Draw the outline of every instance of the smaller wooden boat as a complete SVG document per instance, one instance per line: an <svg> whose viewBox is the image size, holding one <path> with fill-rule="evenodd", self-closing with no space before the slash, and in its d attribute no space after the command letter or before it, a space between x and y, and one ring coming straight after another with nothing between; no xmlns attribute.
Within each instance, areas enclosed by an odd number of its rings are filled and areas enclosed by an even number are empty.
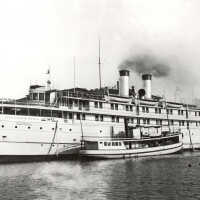
<svg viewBox="0 0 200 200"><path fill-rule="evenodd" d="M180 131L173 132L169 131L164 131L158 136L143 135L138 139L131 137L119 138L113 137L103 138L87 137L83 138L82 143L82 147L80 151L80 155L84 157L89 157L95 159L104 159L123 158L136 157L155 156L171 154L176 153L182 150L183 144L182 139L182 135ZM157 125L155 129L159 128ZM141 125L139 128L141 129Z"/></svg>

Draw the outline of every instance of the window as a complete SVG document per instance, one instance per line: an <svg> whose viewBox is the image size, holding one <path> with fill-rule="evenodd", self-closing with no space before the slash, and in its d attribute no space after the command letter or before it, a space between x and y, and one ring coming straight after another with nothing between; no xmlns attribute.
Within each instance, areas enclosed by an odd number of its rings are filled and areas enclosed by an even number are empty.
<svg viewBox="0 0 200 200"><path fill-rule="evenodd" d="M100 115L100 121L104 121L104 119L103 115Z"/></svg>
<svg viewBox="0 0 200 200"><path fill-rule="evenodd" d="M130 111L133 111L133 106L130 106Z"/></svg>
<svg viewBox="0 0 200 200"><path fill-rule="evenodd" d="M115 104L115 110L118 110L118 104Z"/></svg>
<svg viewBox="0 0 200 200"><path fill-rule="evenodd" d="M170 113L172 116L173 112L173 111L174 110L170 109Z"/></svg>
<svg viewBox="0 0 200 200"><path fill-rule="evenodd" d="M42 101L44 100L44 93L39 93L39 100Z"/></svg>
<svg viewBox="0 0 200 200"><path fill-rule="evenodd" d="M41 116L46 117L51 117L51 110L41 110Z"/></svg>
<svg viewBox="0 0 200 200"><path fill-rule="evenodd" d="M33 93L33 100L38 100L38 93Z"/></svg>
<svg viewBox="0 0 200 200"><path fill-rule="evenodd" d="M155 113L158 113L158 108L155 108Z"/></svg>
<svg viewBox="0 0 200 200"><path fill-rule="evenodd" d="M95 106L95 108L98 108L98 102L94 102Z"/></svg>
<svg viewBox="0 0 200 200"><path fill-rule="evenodd" d="M142 112L145 112L145 107L142 107Z"/></svg>
<svg viewBox="0 0 200 200"><path fill-rule="evenodd" d="M28 109L24 108L16 108L16 114L19 115L28 115Z"/></svg>
<svg viewBox="0 0 200 200"><path fill-rule="evenodd" d="M14 116L15 112L15 108L13 107L14 108L10 107L4 107L4 114L11 114L12 115L13 114Z"/></svg>
<svg viewBox="0 0 200 200"><path fill-rule="evenodd" d="M111 104L111 109L114 110L114 104Z"/></svg>
<svg viewBox="0 0 200 200"><path fill-rule="evenodd" d="M149 109L150 108L146 107L146 112L149 113Z"/></svg>
<svg viewBox="0 0 200 200"><path fill-rule="evenodd" d="M150 119L147 119L147 124L150 124Z"/></svg>
<svg viewBox="0 0 200 200"><path fill-rule="evenodd" d="M184 112L182 111L184 110L181 110L181 114L182 116Z"/></svg>
<svg viewBox="0 0 200 200"><path fill-rule="evenodd" d="M62 112L61 111L53 110L52 113L52 117L62 118Z"/></svg>
<svg viewBox="0 0 200 200"><path fill-rule="evenodd" d="M134 121L134 118L131 118L131 122L133 125Z"/></svg>
<svg viewBox="0 0 200 200"><path fill-rule="evenodd" d="M112 122L115 122L115 118L116 117L112 116Z"/></svg>
<svg viewBox="0 0 200 200"><path fill-rule="evenodd" d="M69 119L73 119L73 113L69 113Z"/></svg>
<svg viewBox="0 0 200 200"><path fill-rule="evenodd" d="M80 115L81 114L77 113L77 120L80 120Z"/></svg>
<svg viewBox="0 0 200 200"><path fill-rule="evenodd" d="M161 114L161 108L159 108L159 114Z"/></svg>
<svg viewBox="0 0 200 200"><path fill-rule="evenodd" d="M99 108L103 108L103 103L101 102L99 102Z"/></svg>
<svg viewBox="0 0 200 200"><path fill-rule="evenodd" d="M40 116L40 110L38 109L29 109L29 112L31 116Z"/></svg>
<svg viewBox="0 0 200 200"><path fill-rule="evenodd" d="M85 114L82 114L82 120L85 120Z"/></svg>
<svg viewBox="0 0 200 200"><path fill-rule="evenodd" d="M117 116L116 118L116 122L120 123L119 122L119 117Z"/></svg>
<svg viewBox="0 0 200 200"><path fill-rule="evenodd" d="M126 111L129 111L129 107L130 106L126 105Z"/></svg>
<svg viewBox="0 0 200 200"><path fill-rule="evenodd" d="M107 146L107 142L104 142L104 146Z"/></svg>
<svg viewBox="0 0 200 200"><path fill-rule="evenodd" d="M99 121L99 116L97 115L95 115L95 121Z"/></svg>

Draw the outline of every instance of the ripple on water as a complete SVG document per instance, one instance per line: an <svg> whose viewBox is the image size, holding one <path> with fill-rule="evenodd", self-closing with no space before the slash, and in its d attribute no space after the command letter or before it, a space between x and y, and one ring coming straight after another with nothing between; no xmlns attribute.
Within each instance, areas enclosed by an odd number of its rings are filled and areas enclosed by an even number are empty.
<svg viewBox="0 0 200 200"><path fill-rule="evenodd" d="M114 160L86 162L73 161L59 162L49 162L22 164L4 165L0 165L0 199L65 199L69 200L90 199L112 200L117 199L123 200L124 199L143 199L164 199L168 200L175 199L200 199L200 190L199 186L200 172L199 174L200 164L199 154L194 153L192 154L184 154L161 157L151 159L149 158L142 159ZM187 167L189 163L192 167Z"/></svg>

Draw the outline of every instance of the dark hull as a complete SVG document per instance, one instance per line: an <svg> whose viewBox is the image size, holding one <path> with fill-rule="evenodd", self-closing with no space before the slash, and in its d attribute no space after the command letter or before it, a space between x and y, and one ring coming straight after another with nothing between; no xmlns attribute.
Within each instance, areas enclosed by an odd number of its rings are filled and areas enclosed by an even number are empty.
<svg viewBox="0 0 200 200"><path fill-rule="evenodd" d="M29 155L0 155L0 164L4 164L19 163L35 162L48 161L56 161L71 160L75 160L79 158L79 155L77 154L67 154L63 155L33 155L35 156Z"/></svg>

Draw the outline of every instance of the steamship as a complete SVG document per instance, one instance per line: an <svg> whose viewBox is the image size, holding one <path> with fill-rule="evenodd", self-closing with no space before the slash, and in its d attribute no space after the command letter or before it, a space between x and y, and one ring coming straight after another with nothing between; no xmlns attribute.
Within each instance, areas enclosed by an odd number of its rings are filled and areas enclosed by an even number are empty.
<svg viewBox="0 0 200 200"><path fill-rule="evenodd" d="M131 126L136 125L159 125L163 127L163 131L170 128L173 132L180 131L183 133L183 149L196 149L200 148L200 108L195 105L190 105L182 103L171 102L159 97L151 95L151 86L152 74L143 74L142 79L144 87L136 93L134 87L129 88L129 78L130 74L129 70L119 70L119 76L118 87L114 89L104 88L87 90L83 88L74 88L62 90L52 89L49 86L51 81L47 81L47 86L39 85L31 85L27 96L21 99L14 100L10 99L1 99L0 104L0 162L11 162L53 159L62 159L71 158L79 152L83 135L89 137L111 137L123 134L126 126L125 121ZM140 138L139 133L135 132L134 138Z"/></svg>

